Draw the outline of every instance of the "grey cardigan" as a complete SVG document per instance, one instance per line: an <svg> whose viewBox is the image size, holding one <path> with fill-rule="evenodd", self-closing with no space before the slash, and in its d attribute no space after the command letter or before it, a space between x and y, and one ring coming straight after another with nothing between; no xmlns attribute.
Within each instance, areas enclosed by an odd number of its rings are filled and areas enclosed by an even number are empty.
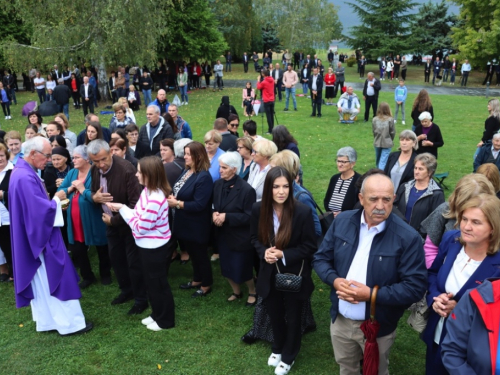
<svg viewBox="0 0 500 375"><path fill-rule="evenodd" d="M448 219L443 216L443 214L449 211L449 202L444 202L435 209L421 224L420 230L422 234L426 234L430 239L434 245L439 246L444 233L451 230L455 230L456 219Z"/></svg>
<svg viewBox="0 0 500 375"><path fill-rule="evenodd" d="M392 148L394 144L393 141L396 133L395 126L393 118L388 118L384 119L377 116L372 119L372 128L374 139L374 147L385 148Z"/></svg>

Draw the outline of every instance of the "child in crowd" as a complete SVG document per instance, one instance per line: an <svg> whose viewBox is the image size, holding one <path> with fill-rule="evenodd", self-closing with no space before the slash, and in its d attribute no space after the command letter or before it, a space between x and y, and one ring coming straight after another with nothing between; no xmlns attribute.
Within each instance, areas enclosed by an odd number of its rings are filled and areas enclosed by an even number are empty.
<svg viewBox="0 0 500 375"><path fill-rule="evenodd" d="M405 81L403 79L399 79L399 85L395 90L395 97L396 107L394 119L394 123L396 124L398 117L399 109L401 106L402 118L402 124L405 125L405 102L407 98L407 89L405 85Z"/></svg>

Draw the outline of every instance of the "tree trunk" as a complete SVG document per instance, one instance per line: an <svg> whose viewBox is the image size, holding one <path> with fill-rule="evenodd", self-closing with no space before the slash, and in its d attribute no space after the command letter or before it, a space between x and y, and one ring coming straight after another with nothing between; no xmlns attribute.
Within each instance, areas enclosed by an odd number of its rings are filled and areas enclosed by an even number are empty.
<svg viewBox="0 0 500 375"><path fill-rule="evenodd" d="M106 65L104 59L105 58L101 58L98 67L97 71L98 77L98 88L101 98L101 100L106 100L110 99L109 92L107 85L107 78Z"/></svg>

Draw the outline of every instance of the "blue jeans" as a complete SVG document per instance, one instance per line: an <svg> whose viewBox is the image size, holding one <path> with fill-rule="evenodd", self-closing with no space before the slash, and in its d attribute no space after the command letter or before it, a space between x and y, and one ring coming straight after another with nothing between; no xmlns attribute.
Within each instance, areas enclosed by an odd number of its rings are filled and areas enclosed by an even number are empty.
<svg viewBox="0 0 500 375"><path fill-rule="evenodd" d="M389 155L391 151L391 148L387 148L375 147L376 165L378 169L384 170L385 167L387 163Z"/></svg>
<svg viewBox="0 0 500 375"><path fill-rule="evenodd" d="M188 102L188 98L187 91L188 86L186 85L184 86L179 86L179 88L181 95L181 102Z"/></svg>
<svg viewBox="0 0 500 375"><path fill-rule="evenodd" d="M228 72L228 68L230 73L231 71L231 62L226 62L226 66L225 71Z"/></svg>
<svg viewBox="0 0 500 375"><path fill-rule="evenodd" d="M303 93L305 95L309 94L308 93L308 83L302 83Z"/></svg>
<svg viewBox="0 0 500 375"><path fill-rule="evenodd" d="M151 93L151 89L147 90L142 90L144 98L145 106L147 107L152 101Z"/></svg>
<svg viewBox="0 0 500 375"><path fill-rule="evenodd" d="M10 88L11 100L12 101L16 104L17 104L16 92L14 88Z"/></svg>
<svg viewBox="0 0 500 375"><path fill-rule="evenodd" d="M58 105L58 110L59 112L63 112L69 121L69 103L66 104L62 105Z"/></svg>
<svg viewBox="0 0 500 375"><path fill-rule="evenodd" d="M455 81L455 79L456 71L452 70L451 69L451 74L450 83L454 83Z"/></svg>
<svg viewBox="0 0 500 375"><path fill-rule="evenodd" d="M394 120L397 121L398 117L399 109L401 106L402 116L402 121L405 121L405 102L401 102L401 104L398 104L396 101L396 106Z"/></svg>
<svg viewBox="0 0 500 375"><path fill-rule="evenodd" d="M447 81L449 74L449 69L444 69L443 72L443 82L447 82Z"/></svg>
<svg viewBox="0 0 500 375"><path fill-rule="evenodd" d="M37 93L39 98L40 104L44 102L46 97L46 95L45 88L41 89L36 89Z"/></svg>
<svg viewBox="0 0 500 375"><path fill-rule="evenodd" d="M295 92L295 87L291 87L293 88L287 88L285 89L286 93L286 103L285 108L288 109L289 105L289 101L290 95L291 93L293 101L294 109L297 109L297 106Z"/></svg>

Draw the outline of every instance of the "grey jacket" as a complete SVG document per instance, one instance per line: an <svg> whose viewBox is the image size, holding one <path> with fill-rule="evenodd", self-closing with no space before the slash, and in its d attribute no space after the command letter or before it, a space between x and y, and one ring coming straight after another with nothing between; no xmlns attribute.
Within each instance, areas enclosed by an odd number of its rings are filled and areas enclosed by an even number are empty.
<svg viewBox="0 0 500 375"><path fill-rule="evenodd" d="M448 219L443 216L443 214L450 210L448 202L445 202L440 205L421 223L420 232L427 235L430 239L434 245L439 246L441 242L443 236L446 232L451 230L455 230L456 218Z"/></svg>
<svg viewBox="0 0 500 375"><path fill-rule="evenodd" d="M345 68L343 67L338 67L335 69L336 81L340 82L344 82L345 80L345 75L344 77L345 72Z"/></svg>
<svg viewBox="0 0 500 375"><path fill-rule="evenodd" d="M372 128L374 139L374 147L385 148L392 148L394 144L393 142L395 135L396 130L395 129L394 118L388 118L384 119L377 116L372 119Z"/></svg>

